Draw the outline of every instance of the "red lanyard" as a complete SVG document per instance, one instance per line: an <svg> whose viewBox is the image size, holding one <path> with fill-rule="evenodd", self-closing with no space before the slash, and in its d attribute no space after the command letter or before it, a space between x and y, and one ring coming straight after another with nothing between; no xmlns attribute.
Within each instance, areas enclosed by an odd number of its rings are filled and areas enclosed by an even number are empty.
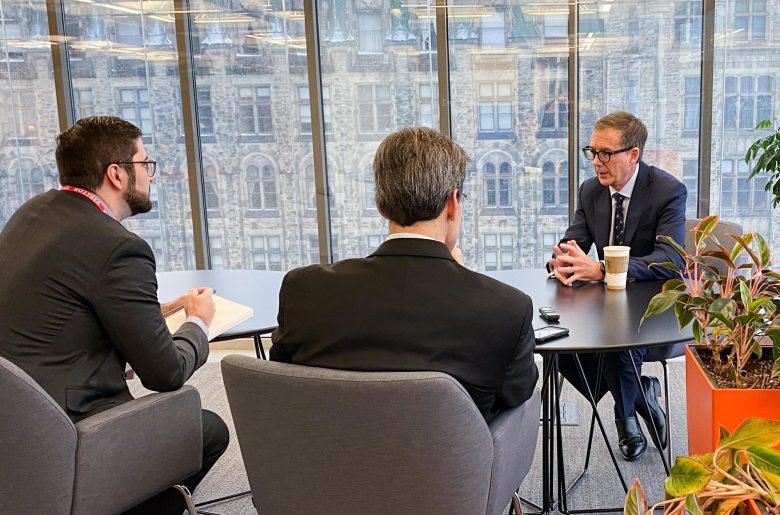
<svg viewBox="0 0 780 515"><path fill-rule="evenodd" d="M90 200L105 214L110 216L110 213L106 205L98 196L91 192L81 188L68 185L63 185L61 188L62 191L68 191L83 195Z"/></svg>

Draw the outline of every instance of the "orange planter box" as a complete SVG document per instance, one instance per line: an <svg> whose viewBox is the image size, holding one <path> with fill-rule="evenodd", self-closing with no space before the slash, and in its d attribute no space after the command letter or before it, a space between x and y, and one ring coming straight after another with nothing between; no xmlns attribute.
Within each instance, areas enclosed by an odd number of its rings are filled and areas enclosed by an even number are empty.
<svg viewBox="0 0 780 515"><path fill-rule="evenodd" d="M719 439L721 425L732 433L746 418L757 417L780 421L780 389L721 389L715 387L709 375L702 367L702 363L694 351L697 346L687 346L685 351L686 355L686 389L688 432L688 455L709 453L715 449Z"/></svg>

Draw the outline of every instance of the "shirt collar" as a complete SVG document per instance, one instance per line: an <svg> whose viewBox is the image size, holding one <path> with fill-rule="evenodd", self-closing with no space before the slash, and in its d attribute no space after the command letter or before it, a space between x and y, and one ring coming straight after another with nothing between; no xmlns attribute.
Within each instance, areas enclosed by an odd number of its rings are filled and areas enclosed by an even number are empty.
<svg viewBox="0 0 780 515"><path fill-rule="evenodd" d="M620 193L623 197L630 198L632 195L633 190L638 174L639 163L633 171L631 178L629 180L620 191L617 190L611 186L609 186L610 196L612 196L616 193Z"/></svg>
<svg viewBox="0 0 780 515"><path fill-rule="evenodd" d="M436 239L431 237L419 234L413 233L397 232L399 233L393 233L388 235L385 241L396 239L404 238L413 239L423 239L437 241Z"/></svg>

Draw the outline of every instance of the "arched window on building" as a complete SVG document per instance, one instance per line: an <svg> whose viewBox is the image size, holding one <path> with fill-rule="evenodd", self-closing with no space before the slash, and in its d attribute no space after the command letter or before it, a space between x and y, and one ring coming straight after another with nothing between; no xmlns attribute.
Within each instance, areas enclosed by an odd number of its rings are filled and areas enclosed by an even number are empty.
<svg viewBox="0 0 780 515"><path fill-rule="evenodd" d="M39 194L43 193L46 189L44 172L40 165L33 160L24 158L20 160L18 165L21 179L22 196L22 200L25 201Z"/></svg>
<svg viewBox="0 0 780 515"><path fill-rule="evenodd" d="M364 169L363 179L364 203L364 208L374 212L378 215L378 212L376 208L375 192L376 190L375 177L372 169L372 165L368 164Z"/></svg>
<svg viewBox="0 0 780 515"><path fill-rule="evenodd" d="M216 166L209 164L204 167L204 197L206 208L211 216L218 215L220 202L218 191L218 174Z"/></svg>
<svg viewBox="0 0 780 515"><path fill-rule="evenodd" d="M499 164L497 173L496 165L492 162L485 163L482 168L484 192L484 207L512 207L512 167L508 162L504 161Z"/></svg>
<svg viewBox="0 0 780 515"><path fill-rule="evenodd" d="M249 204L249 209L260 210L274 210L278 209L277 191L276 184L276 173L271 165L266 164L260 169L254 165L249 165L246 170L246 176Z"/></svg>
<svg viewBox="0 0 780 515"><path fill-rule="evenodd" d="M542 203L543 207L564 207L568 206L568 161L564 160L557 163L553 161L549 160L543 163L542 168Z"/></svg>
<svg viewBox="0 0 780 515"><path fill-rule="evenodd" d="M316 183L314 173L314 168L312 164L310 164L305 167L305 197L306 195L305 202L306 208L310 210L316 210L317 206L316 191ZM317 262L319 262L318 258Z"/></svg>

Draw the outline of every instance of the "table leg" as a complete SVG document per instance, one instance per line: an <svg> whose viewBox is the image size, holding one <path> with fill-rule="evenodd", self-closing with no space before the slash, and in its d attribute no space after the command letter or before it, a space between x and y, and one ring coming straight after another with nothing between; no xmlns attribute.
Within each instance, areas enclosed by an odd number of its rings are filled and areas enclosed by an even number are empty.
<svg viewBox="0 0 780 515"><path fill-rule="evenodd" d="M260 359L267 360L266 355L262 345L262 339L260 335L256 334L253 337L257 358Z"/></svg>

